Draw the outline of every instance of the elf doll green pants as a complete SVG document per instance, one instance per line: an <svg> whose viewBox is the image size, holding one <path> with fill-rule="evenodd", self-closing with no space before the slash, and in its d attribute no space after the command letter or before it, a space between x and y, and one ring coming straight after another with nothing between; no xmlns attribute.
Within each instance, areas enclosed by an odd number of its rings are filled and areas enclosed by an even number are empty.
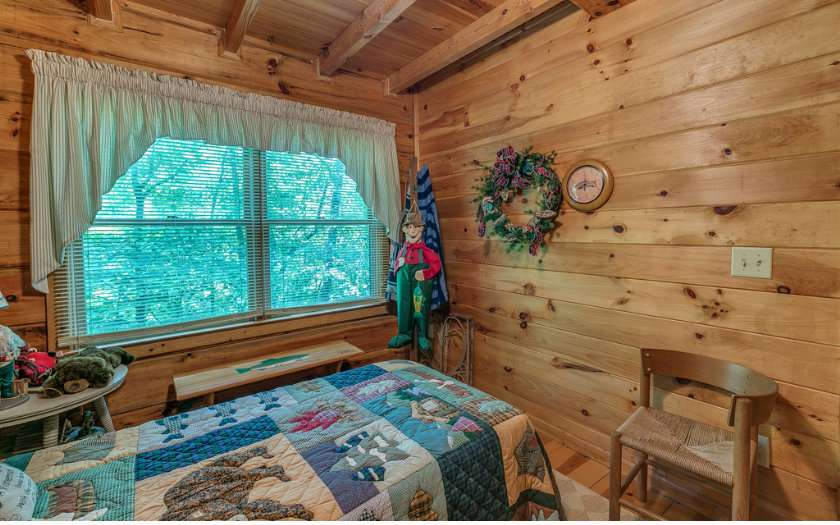
<svg viewBox="0 0 840 525"><path fill-rule="evenodd" d="M432 281L426 280L418 281L415 277L415 272L429 268L425 263L407 264L398 269L396 276L396 285L398 328L398 334L389 341L389 347L396 348L412 342L415 324L418 329L418 346L420 351L427 354L431 349L431 344L427 336L428 320L431 299Z"/></svg>

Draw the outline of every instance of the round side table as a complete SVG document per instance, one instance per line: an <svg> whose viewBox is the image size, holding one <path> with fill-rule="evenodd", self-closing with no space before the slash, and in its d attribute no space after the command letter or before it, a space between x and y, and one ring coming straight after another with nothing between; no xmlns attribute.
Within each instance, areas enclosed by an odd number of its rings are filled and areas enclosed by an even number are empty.
<svg viewBox="0 0 840 525"><path fill-rule="evenodd" d="M30 400L11 409L0 411L0 428L4 428L38 420L43 420L43 444L45 448L57 445L59 437L59 414L89 403L93 403L97 414L104 428L108 432L115 431L110 415L105 396L122 386L128 369L125 365L121 365L116 370L110 383L104 387L98 388L89 388L77 394L67 394L54 398L50 398L31 395Z"/></svg>

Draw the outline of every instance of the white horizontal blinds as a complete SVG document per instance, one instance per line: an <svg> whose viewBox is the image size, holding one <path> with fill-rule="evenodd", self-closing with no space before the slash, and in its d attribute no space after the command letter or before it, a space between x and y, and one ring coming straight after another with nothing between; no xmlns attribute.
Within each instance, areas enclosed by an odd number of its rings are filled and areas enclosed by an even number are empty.
<svg viewBox="0 0 840 525"><path fill-rule="evenodd" d="M383 299L388 253L388 244L384 228L367 207L356 190L356 183L346 175L345 166L341 161L305 154L266 152L264 156L265 227L267 231L268 309L279 310Z"/></svg>
<svg viewBox="0 0 840 525"><path fill-rule="evenodd" d="M201 142L161 138L137 161L105 196L93 225L68 251L66 268L58 278L60 290L56 290L57 311L69 318L60 323L60 343L73 345L121 334L127 337L171 330L172 325L192 326L225 320L257 317L262 310L261 286L257 286L259 221L252 189L258 156L244 148L209 145Z"/></svg>
<svg viewBox="0 0 840 525"><path fill-rule="evenodd" d="M74 346L105 341L133 339L279 314L291 310L382 299L387 268L387 241L384 228L365 205L340 161L311 155L267 152L162 137L121 177L105 198L92 227L66 251L65 263L57 273L54 288L60 345Z"/></svg>

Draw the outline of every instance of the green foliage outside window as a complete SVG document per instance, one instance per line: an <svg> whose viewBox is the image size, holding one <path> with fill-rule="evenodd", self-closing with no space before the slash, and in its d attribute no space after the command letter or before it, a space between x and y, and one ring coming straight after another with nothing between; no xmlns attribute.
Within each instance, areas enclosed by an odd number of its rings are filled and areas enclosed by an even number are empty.
<svg viewBox="0 0 840 525"><path fill-rule="evenodd" d="M156 141L107 194L93 226L74 247L71 291L77 335L111 334L207 320L244 317L258 318L279 310L376 299L382 296L384 230L364 203L340 161L307 154L268 152L163 138Z"/></svg>

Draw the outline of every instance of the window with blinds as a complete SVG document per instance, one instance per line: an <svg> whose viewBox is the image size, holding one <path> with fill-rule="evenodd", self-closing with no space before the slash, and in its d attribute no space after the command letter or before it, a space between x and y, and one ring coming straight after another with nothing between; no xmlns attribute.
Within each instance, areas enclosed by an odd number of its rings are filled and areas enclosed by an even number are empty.
<svg viewBox="0 0 840 525"><path fill-rule="evenodd" d="M64 264L57 274L53 288L60 346L69 346L170 335L199 328L265 319L299 312L380 302L384 295L388 253L384 228L363 202L341 161L308 154L263 151L164 138L157 140L106 195L92 227L66 251Z"/></svg>

